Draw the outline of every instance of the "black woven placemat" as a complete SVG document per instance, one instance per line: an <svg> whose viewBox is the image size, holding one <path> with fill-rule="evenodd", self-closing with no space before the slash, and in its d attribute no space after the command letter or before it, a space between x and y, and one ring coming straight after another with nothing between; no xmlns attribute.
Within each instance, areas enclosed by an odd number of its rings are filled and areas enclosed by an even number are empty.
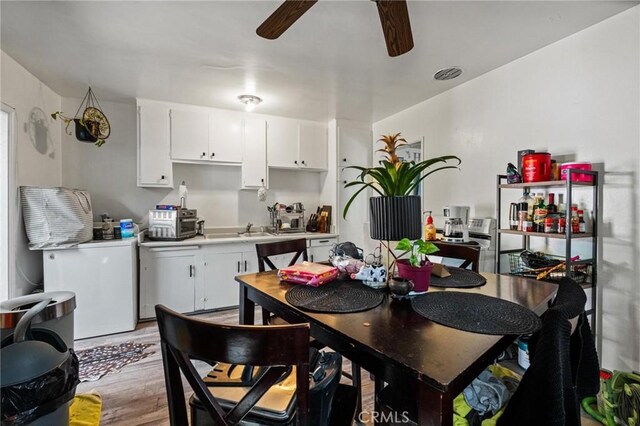
<svg viewBox="0 0 640 426"><path fill-rule="evenodd" d="M307 311L325 313L348 313L364 311L371 309L379 305L384 298L384 293L379 291L365 286L357 281L336 280L327 284L317 287L298 285L288 290L285 296L287 302L296 307Z"/></svg>
<svg viewBox="0 0 640 426"><path fill-rule="evenodd" d="M447 269L451 275L447 277L439 277L432 274L430 278L430 285L437 287L456 288L467 288L478 287L486 284L486 279L481 275L471 270L447 266Z"/></svg>
<svg viewBox="0 0 640 426"><path fill-rule="evenodd" d="M520 305L504 300L480 294L449 291L438 291L415 297L412 301L412 307L419 314L430 320L446 326L475 333L494 335L515 335L530 334L537 330L541 324L539 317L530 310Z"/></svg>

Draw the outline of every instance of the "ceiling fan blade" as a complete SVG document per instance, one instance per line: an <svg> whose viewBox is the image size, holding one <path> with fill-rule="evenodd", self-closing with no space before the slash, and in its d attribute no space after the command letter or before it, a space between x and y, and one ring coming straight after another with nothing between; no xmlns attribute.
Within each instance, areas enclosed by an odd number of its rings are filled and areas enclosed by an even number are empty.
<svg viewBox="0 0 640 426"><path fill-rule="evenodd" d="M316 0L286 0L257 28L256 33L260 36L267 39L276 39L280 36L304 14L308 10L318 1Z"/></svg>
<svg viewBox="0 0 640 426"><path fill-rule="evenodd" d="M406 0L376 0L378 10L388 52L391 57L399 56L411 50L414 45Z"/></svg>

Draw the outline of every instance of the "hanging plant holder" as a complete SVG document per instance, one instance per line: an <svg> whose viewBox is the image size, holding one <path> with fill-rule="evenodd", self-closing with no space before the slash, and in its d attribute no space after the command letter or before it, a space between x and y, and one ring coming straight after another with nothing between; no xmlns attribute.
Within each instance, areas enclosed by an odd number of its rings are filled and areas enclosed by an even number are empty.
<svg viewBox="0 0 640 426"><path fill-rule="evenodd" d="M66 123L65 132L70 135L73 133L68 129L72 121L75 123L75 129L76 139L82 142L92 142L98 147L102 146L110 135L110 125L106 116L102 111L95 95L90 86L76 113L74 118L65 117L61 111L51 114L53 119L59 117ZM83 111L81 116L78 115Z"/></svg>

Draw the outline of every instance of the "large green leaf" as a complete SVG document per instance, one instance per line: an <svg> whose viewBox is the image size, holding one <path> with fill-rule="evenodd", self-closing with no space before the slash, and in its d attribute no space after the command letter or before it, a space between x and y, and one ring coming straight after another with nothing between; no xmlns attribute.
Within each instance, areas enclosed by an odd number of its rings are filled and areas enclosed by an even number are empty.
<svg viewBox="0 0 640 426"><path fill-rule="evenodd" d="M446 156L436 157L419 162L405 162L401 163L397 166L386 159L379 161L379 166L375 167L367 168L359 166L351 166L344 168L358 170L360 173L354 181L345 184L345 188L359 185L362 186L348 201L343 212L343 216L346 217L347 212L353 201L364 189L371 188L382 196L401 196L410 195L421 182L433 173L447 169L458 168L462 161L456 156L448 155ZM457 160L457 165L444 165L431 170L426 170L430 167L439 163L446 163L452 160Z"/></svg>

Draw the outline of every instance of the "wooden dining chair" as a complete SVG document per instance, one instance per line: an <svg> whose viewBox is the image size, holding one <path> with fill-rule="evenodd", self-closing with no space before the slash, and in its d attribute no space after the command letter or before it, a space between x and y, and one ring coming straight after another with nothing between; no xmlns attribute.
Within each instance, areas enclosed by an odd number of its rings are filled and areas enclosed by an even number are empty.
<svg viewBox="0 0 640 426"><path fill-rule="evenodd" d="M471 270L475 272L479 272L479 264L480 250L479 246L456 243L449 243L436 241L432 243L439 248L438 252L434 253L435 256L440 256L450 258L459 259L465 261L458 267L463 268L468 268L471 264Z"/></svg>
<svg viewBox="0 0 640 426"><path fill-rule="evenodd" d="M269 389L275 384L286 371L288 366L296 366L296 423L303 425L309 424L310 403L309 398L309 324L301 324L265 327L261 326L234 326L217 324L182 315L158 304L155 308L160 336L169 412L170 424L179 426L188 425L187 412L182 382L180 372L184 375L198 399L216 425L235 425L250 414L251 409ZM218 362L270 367L255 383L242 399L230 409L225 411L210 391L192 364L191 359L202 360L213 365Z"/></svg>
<svg viewBox="0 0 640 426"><path fill-rule="evenodd" d="M268 265L270 271L278 269L268 256L273 256L292 253L293 256L288 266L294 265L302 255L303 261L308 261L307 247L307 243L306 239L291 240L268 243L256 244L259 272L265 272ZM361 369L356 365L352 363L352 374L343 372L344 376L352 380L353 385L358 389L358 413L360 413L362 408L361 387ZM262 307L262 313L263 325L276 324L287 324L284 320L278 317L272 316L270 312ZM310 345L319 349L324 348L323 344L311 338Z"/></svg>
<svg viewBox="0 0 640 426"><path fill-rule="evenodd" d="M265 272L267 267L271 270L278 269L269 257L291 253L293 256L288 265L292 267L299 259L301 255L303 260L308 262L307 243L306 239L296 239L294 240L280 241L268 243L256 244L256 249L258 261L258 266L259 272ZM262 308L262 313L263 325L269 325L272 321L271 315L266 309Z"/></svg>

